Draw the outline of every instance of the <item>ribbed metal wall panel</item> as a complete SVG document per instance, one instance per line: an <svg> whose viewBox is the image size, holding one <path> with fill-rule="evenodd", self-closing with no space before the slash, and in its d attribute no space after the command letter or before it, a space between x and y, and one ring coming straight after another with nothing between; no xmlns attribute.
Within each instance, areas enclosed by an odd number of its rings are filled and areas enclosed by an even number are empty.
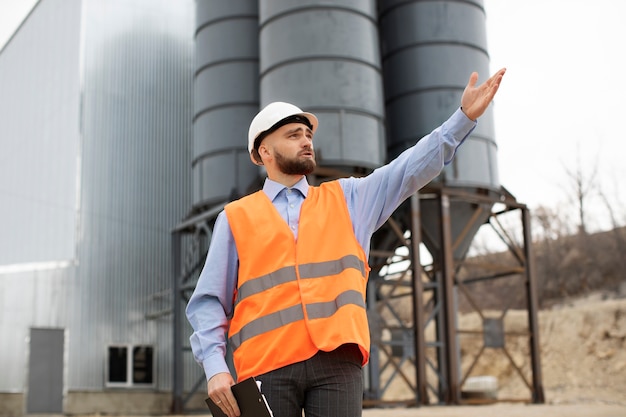
<svg viewBox="0 0 626 417"><path fill-rule="evenodd" d="M343 0L334 2L310 0L260 0L260 10L261 102L262 106L274 101L288 101L316 114L320 120L320 126L315 138L316 157L320 166L342 167L347 169L362 168L374 168L382 164L385 158L385 148L383 131L384 111L376 10L374 0Z"/></svg>
<svg viewBox="0 0 626 417"><path fill-rule="evenodd" d="M482 83L489 75L489 58L487 50L485 14L482 0L436 0L426 1L386 0L379 3L381 42L385 87L389 151L390 158L396 156L444 121L458 108L463 90L472 71L478 71ZM461 148L452 164L448 166L438 180L453 186L470 185L495 189L499 186L492 112L491 107L481 118L477 127Z"/></svg>
<svg viewBox="0 0 626 417"><path fill-rule="evenodd" d="M72 313L75 253L76 202L77 175L79 171L79 60L80 0L48 0L39 2L29 16L28 21L0 52L0 371L0 392L24 392L28 369L29 327L66 328L68 316Z"/></svg>
<svg viewBox="0 0 626 417"><path fill-rule="evenodd" d="M12 237L0 239L0 265L45 262L67 260L74 258L74 238L76 215L76 184L79 138L78 124L79 104L78 48L80 24L80 1L71 0L64 3L57 1L40 2L29 16L29 24L43 28L37 31L22 31L12 38L0 54L0 166L0 234Z"/></svg>
<svg viewBox="0 0 626 417"><path fill-rule="evenodd" d="M194 4L192 0L172 2L167 0L90 0L83 3L83 53L81 218L77 274L79 287L77 305L80 316L73 318L70 354L72 361L69 376L69 389L103 389L103 360L107 344L130 343L155 345L157 358L157 387L162 389L171 386L171 317L147 322L145 314L163 307L157 295L171 288L170 230L188 211L191 204L191 183L188 172L191 164Z"/></svg>
<svg viewBox="0 0 626 417"><path fill-rule="evenodd" d="M249 123L259 109L258 5L256 1L198 0L196 10L196 56L194 126L194 158L193 163L194 207L201 208L219 202L224 202L249 193L251 184L258 178L258 168L250 162L247 146L247 135Z"/></svg>
<svg viewBox="0 0 626 417"><path fill-rule="evenodd" d="M18 393L24 391L28 374L29 331L31 327L46 328L67 328L67 317L74 314L73 305L75 275L73 266L66 266L35 270L3 272L0 275L0 368L2 372L0 379L0 392Z"/></svg>

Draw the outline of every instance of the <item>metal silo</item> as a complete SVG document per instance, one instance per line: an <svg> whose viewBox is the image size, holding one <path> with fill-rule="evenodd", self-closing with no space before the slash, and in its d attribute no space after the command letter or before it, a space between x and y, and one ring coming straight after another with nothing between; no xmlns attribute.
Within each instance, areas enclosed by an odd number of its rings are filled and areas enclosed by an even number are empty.
<svg viewBox="0 0 626 417"><path fill-rule="evenodd" d="M487 52L485 14L482 0L450 1L378 1L379 11L388 134L388 151L391 159L396 156L444 121L458 108L463 91L472 70L480 74L479 84L489 76L489 57ZM481 118L475 130L459 149L455 158L433 182L435 186L460 187L473 194L478 189L497 192L499 184L491 107ZM451 224L453 240L460 238L454 249L455 259L463 259L477 230L489 215L490 207L483 207L478 213L474 204L455 202L451 207ZM426 203L421 206L425 243L436 256L440 246L437 205Z"/></svg>
<svg viewBox="0 0 626 417"><path fill-rule="evenodd" d="M257 168L250 163L246 143L248 124L259 109L258 66L258 5L256 1L197 0L196 5L196 53L194 121L193 195L194 207L198 209L246 194L258 174Z"/></svg>
<svg viewBox="0 0 626 417"><path fill-rule="evenodd" d="M274 101L288 101L316 114L320 120L320 127L316 135L316 151L319 167L338 167L344 171L375 168L384 162L385 154L383 128L383 99L378 34L375 4L372 0L346 0L331 2L323 2L312 0L260 0L260 73L261 105Z"/></svg>
<svg viewBox="0 0 626 417"><path fill-rule="evenodd" d="M145 315L160 308L159 294L168 288L169 252L169 229L188 209L191 203L191 191L188 170L191 160L190 144L191 140L193 48L193 2L189 0L178 2L175 8L166 0L92 0L82 2L81 62L81 105L80 120L75 123L81 133L79 214L76 277L75 313L69 317L71 338L69 378L71 390L104 390L108 382L103 377L102 356L112 344L150 345L159 351L155 368L158 389L167 387L172 368L167 359L171 348L169 323L164 320L146 320Z"/></svg>

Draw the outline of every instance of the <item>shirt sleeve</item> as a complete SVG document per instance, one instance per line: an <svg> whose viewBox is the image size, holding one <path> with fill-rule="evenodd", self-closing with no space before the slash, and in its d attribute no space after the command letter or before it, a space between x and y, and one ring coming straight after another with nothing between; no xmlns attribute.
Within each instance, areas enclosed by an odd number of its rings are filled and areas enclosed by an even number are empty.
<svg viewBox="0 0 626 417"><path fill-rule="evenodd" d="M217 373L230 372L225 360L226 346L226 335L233 310L233 297L237 280L238 258L234 239L225 213L222 211L217 217L213 231L210 245L206 260L195 289L186 307L186 315L193 329L190 339L191 348L195 359L204 369L207 380Z"/></svg>
<svg viewBox="0 0 626 417"><path fill-rule="evenodd" d="M364 178L348 178L340 180L345 195L352 220L355 234L365 251L369 255L369 241L372 235L393 213L404 200L434 179L453 158L458 147L475 128L476 122L468 118L460 108L443 124L421 139L413 146L405 151L388 164L377 169Z"/></svg>

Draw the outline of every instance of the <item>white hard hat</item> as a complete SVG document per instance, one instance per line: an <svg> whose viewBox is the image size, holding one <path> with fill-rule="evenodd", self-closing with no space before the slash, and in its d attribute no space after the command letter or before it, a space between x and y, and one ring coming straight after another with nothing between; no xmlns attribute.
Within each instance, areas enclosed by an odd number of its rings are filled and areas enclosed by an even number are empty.
<svg viewBox="0 0 626 417"><path fill-rule="evenodd" d="M292 116L303 116L311 125L311 131L315 132L318 125L318 119L313 113L304 112L296 106L285 102L273 102L264 107L254 118L250 124L248 136L248 149L251 154L255 141L259 135L273 128L278 123Z"/></svg>

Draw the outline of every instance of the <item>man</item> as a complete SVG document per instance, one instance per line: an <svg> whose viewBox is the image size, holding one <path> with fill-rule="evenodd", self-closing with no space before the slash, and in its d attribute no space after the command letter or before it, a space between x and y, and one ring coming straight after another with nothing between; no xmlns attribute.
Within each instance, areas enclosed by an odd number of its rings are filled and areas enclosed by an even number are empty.
<svg viewBox="0 0 626 417"><path fill-rule="evenodd" d="M230 417L237 417L240 412L230 388L235 383L224 360L227 331L239 381L251 376L262 382L262 388L275 417L301 417L303 409L307 417L361 416L363 387L361 368L369 358L369 332L365 310L365 291L369 269L367 262L371 236L405 199L432 180L453 157L456 149L471 132L497 92L506 69L501 69L483 84L476 87L478 73L472 73L462 96L460 108L443 124L393 161L363 178L344 178L311 188L304 177L316 167L313 139L319 122L315 116L287 103L272 103L259 112L250 125L248 147L252 163L266 167L267 175L263 190L228 204L218 216L205 265L187 308L187 316L194 330L190 339L195 358L205 368L208 396Z"/></svg>

